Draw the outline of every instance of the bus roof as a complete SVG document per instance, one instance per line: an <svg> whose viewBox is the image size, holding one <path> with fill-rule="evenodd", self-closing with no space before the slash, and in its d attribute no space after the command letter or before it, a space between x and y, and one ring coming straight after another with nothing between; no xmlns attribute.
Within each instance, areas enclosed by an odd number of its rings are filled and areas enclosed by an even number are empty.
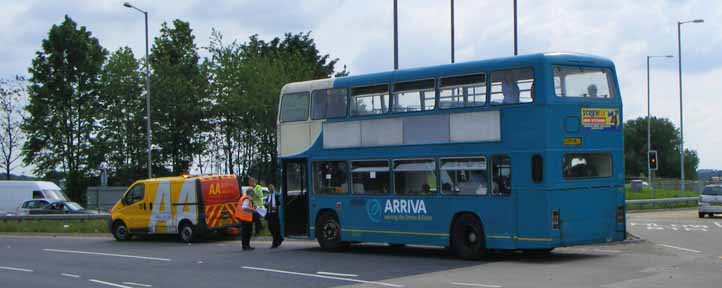
<svg viewBox="0 0 722 288"><path fill-rule="evenodd" d="M332 79L334 87L349 87L384 83L436 77L440 75L456 75L478 73L480 67L487 69L495 69L527 66L549 62L560 64L594 66L613 67L613 62L609 59L594 55L579 53L565 53L556 52L552 53L539 53L471 61L412 68L341 77L331 79L313 80L286 84L282 89L282 93L288 93L315 90L314 86Z"/></svg>

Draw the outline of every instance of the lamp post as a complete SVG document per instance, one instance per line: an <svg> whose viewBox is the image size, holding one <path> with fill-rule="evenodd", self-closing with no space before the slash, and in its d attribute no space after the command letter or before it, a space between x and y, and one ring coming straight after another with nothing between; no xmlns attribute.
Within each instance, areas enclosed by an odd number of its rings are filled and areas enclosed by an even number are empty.
<svg viewBox="0 0 722 288"><path fill-rule="evenodd" d="M397 10L398 5L397 0L394 0L393 4L394 22L394 70L398 70L398 8Z"/></svg>
<svg viewBox="0 0 722 288"><path fill-rule="evenodd" d="M513 0L513 10L514 30L514 54L515 56L518 55L518 50L517 31L517 0Z"/></svg>
<svg viewBox="0 0 722 288"><path fill-rule="evenodd" d="M450 0L451 6L451 63L455 63L455 39L454 22L455 22L454 15L454 0Z"/></svg>
<svg viewBox="0 0 722 288"><path fill-rule="evenodd" d="M682 63L681 40L681 28L682 24L693 23L702 23L705 21L702 19L694 19L696 20L682 21L678 21L678 52L679 86L680 110L680 169L681 193L684 193L685 189L684 152L684 146L683 113L683 102Z"/></svg>
<svg viewBox="0 0 722 288"><path fill-rule="evenodd" d="M649 156L651 149L651 124L650 101L650 59L655 58L673 58L673 55L665 55L663 56L647 56L647 161L647 171L648 181L649 185L652 185L652 180L650 162Z"/></svg>
<svg viewBox="0 0 722 288"><path fill-rule="evenodd" d="M145 63L146 81L146 94L147 126L147 148L148 168L147 166L148 174L148 178L152 178L152 148L151 139L152 135L151 122L150 99L151 90L150 86L149 57L149 50L148 17L148 12L140 9L134 6L128 2L124 2L123 6L134 9L144 14L145 20L145 51L146 59Z"/></svg>

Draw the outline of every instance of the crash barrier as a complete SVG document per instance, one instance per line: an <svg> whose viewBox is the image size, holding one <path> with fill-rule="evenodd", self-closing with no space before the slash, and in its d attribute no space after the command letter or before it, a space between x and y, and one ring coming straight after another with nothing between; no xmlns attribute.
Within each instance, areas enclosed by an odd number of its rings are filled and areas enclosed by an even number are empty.
<svg viewBox="0 0 722 288"><path fill-rule="evenodd" d="M651 205L653 206L657 204L668 203L680 203L697 202L699 199L699 197L681 197L679 198L672 198L650 199L625 200L626 205Z"/></svg>
<svg viewBox="0 0 722 288"><path fill-rule="evenodd" d="M121 198L123 194L127 189L127 187L121 186L93 186L87 188L86 195L86 208L95 210L104 211L108 211Z"/></svg>
<svg viewBox="0 0 722 288"><path fill-rule="evenodd" d="M21 215L23 216L15 215L0 215L0 221L6 222L11 221L15 221L19 222L26 221L49 220L65 221L70 220L98 220L96 219L106 220L110 219L110 214L102 213L100 214L65 214L55 215L51 214L45 215Z"/></svg>

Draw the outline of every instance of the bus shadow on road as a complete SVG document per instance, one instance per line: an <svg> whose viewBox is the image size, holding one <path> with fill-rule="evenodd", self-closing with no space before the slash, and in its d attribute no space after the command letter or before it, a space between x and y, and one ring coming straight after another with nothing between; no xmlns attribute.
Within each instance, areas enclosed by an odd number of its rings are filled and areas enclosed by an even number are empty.
<svg viewBox="0 0 722 288"><path fill-rule="evenodd" d="M560 263L581 261L615 256L610 254L586 253L563 251L565 252L533 253L529 253L522 251L488 251L486 255L479 261L468 261L462 260L453 255L449 250L440 247L420 246L403 246L399 247L377 244L361 244L357 245L353 245L337 254L380 256L391 257L423 258L428 259L451 260L477 264L514 261L512 262L537 263L541 264L552 263ZM299 249L302 251L316 253L334 253L325 251L318 247Z"/></svg>

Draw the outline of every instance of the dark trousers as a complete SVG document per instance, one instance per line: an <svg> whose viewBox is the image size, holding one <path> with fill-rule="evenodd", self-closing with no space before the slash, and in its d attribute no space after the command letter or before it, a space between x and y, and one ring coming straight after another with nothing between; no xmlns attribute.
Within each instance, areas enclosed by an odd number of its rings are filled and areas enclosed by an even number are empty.
<svg viewBox="0 0 722 288"><path fill-rule="evenodd" d="M246 248L250 247L250 242L252 230L252 222L246 222L242 221L241 224L241 228L242 248Z"/></svg>
<svg viewBox="0 0 722 288"><path fill-rule="evenodd" d="M255 235L258 236L259 236L263 227L261 221L261 215L256 212L254 212L253 215L253 224L255 227Z"/></svg>
<svg viewBox="0 0 722 288"><path fill-rule="evenodd" d="M282 241L282 238L280 232L280 228L279 217L278 213L269 213L267 216L268 226L273 238L273 245L280 245Z"/></svg>

